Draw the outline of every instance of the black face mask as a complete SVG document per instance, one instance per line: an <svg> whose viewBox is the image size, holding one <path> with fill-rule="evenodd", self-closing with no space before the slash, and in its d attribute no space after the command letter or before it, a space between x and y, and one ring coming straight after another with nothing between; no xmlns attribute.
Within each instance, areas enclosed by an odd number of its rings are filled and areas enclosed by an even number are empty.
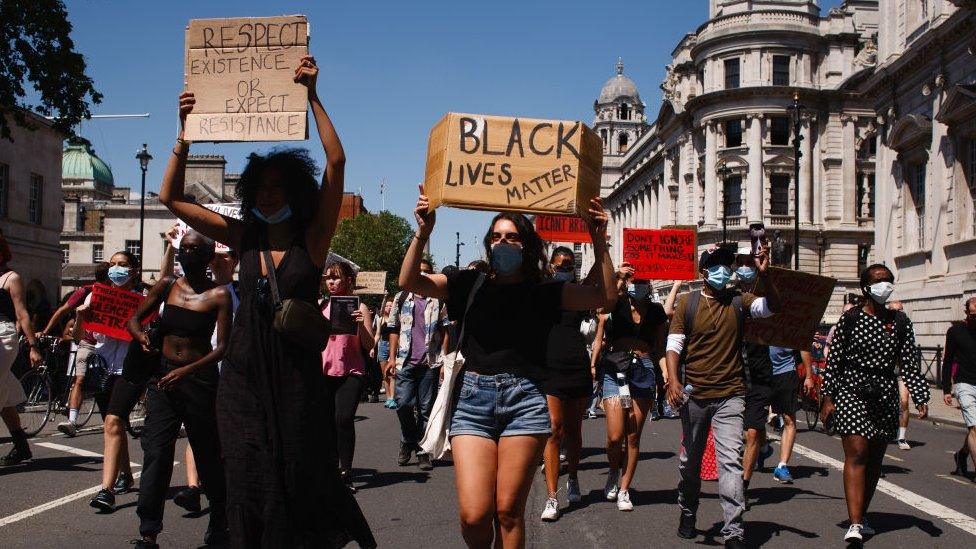
<svg viewBox="0 0 976 549"><path fill-rule="evenodd" d="M206 249L181 249L177 252L176 259L180 264L184 271L193 271L205 268L212 258L212 254Z"/></svg>

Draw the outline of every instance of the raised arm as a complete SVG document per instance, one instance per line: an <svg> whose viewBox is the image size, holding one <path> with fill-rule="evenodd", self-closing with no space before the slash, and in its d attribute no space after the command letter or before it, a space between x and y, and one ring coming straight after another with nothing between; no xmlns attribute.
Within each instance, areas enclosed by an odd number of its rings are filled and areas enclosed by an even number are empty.
<svg viewBox="0 0 976 549"><path fill-rule="evenodd" d="M423 188L420 184L420 193L414 213L418 226L417 231L412 237L402 264L397 283L406 291L443 300L448 297L447 276L440 274L434 274L424 277L420 273L420 262L423 256L424 247L428 242L436 221L436 213L429 208L429 198L423 194Z"/></svg>
<svg viewBox="0 0 976 549"><path fill-rule="evenodd" d="M213 239L226 244L235 249L239 249L243 227L241 221L218 214L187 198L185 194L185 172L190 143L184 139L184 129L187 115L192 112L195 101L193 93L188 91L180 95L179 111L180 127L178 138L170 156L164 174L158 199L175 215L197 231Z"/></svg>
<svg viewBox="0 0 976 549"><path fill-rule="evenodd" d="M161 263L159 277L161 280L174 275L175 265L175 240L178 233L178 225L174 224L165 234L165 239L167 243Z"/></svg>
<svg viewBox="0 0 976 549"><path fill-rule="evenodd" d="M669 319L673 317L674 311L674 307L676 299L682 283L680 280L676 280L673 284L668 296L665 302L664 307L665 312Z"/></svg>
<svg viewBox="0 0 976 549"><path fill-rule="evenodd" d="M563 310L591 310L610 307L618 295L615 283L615 275L609 255L606 232L608 217L600 199L594 198L591 200L587 222L593 246L595 262L591 271L596 271L600 274L593 277L593 285L571 284L563 284L562 305Z"/></svg>

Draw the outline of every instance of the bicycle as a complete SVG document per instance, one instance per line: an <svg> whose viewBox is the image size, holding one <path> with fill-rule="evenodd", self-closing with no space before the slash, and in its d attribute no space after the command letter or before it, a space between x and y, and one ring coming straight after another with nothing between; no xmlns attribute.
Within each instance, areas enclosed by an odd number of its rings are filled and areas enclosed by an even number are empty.
<svg viewBox="0 0 976 549"><path fill-rule="evenodd" d="M813 388L809 391L805 393L801 380L798 392L798 411L802 411L808 431L817 430L818 424L820 420L820 413L823 405L822 396L822 387L823 381L822 370L815 362L811 368L811 377L813 381ZM800 380L804 379L802 374L804 366L802 363L798 365L798 369L801 373ZM824 430L822 424L820 430Z"/></svg>
<svg viewBox="0 0 976 549"><path fill-rule="evenodd" d="M28 399L16 408L21 418L22 427L29 437L36 436L58 414L69 416L68 402L71 391L77 380L74 374L76 350L65 353L62 349L63 340L54 336L41 336L38 340L43 359L42 364L27 371L20 376L19 380ZM103 359L92 353L86 361L87 369L82 388L82 401L75 424L80 427L86 424L92 416L95 406L94 393L105 367ZM68 367L64 370L58 366L59 359L65 359Z"/></svg>

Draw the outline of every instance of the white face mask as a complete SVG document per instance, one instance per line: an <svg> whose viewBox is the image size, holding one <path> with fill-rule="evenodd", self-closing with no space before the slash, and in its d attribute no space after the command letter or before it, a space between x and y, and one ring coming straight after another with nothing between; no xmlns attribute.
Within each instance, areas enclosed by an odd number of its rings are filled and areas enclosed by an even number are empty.
<svg viewBox="0 0 976 549"><path fill-rule="evenodd" d="M873 300L879 304L883 304L887 302L894 289L893 283L885 281L873 284L868 287L868 294Z"/></svg>

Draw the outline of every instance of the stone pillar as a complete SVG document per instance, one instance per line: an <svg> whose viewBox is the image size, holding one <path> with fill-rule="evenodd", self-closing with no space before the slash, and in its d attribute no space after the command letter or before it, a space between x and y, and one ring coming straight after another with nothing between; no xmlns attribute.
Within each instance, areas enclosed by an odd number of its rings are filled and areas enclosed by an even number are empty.
<svg viewBox="0 0 976 549"><path fill-rule="evenodd" d="M821 159L823 152L820 141L825 138L828 130L826 125L821 133L820 128L820 124L816 118L812 118L811 123L818 131L811 131L811 137L817 137L817 147L811 150L811 157L813 176L813 180L819 183L814 188L812 195L813 223L826 225L823 211L823 197L825 182L823 171L823 163Z"/></svg>
<svg viewBox="0 0 976 549"><path fill-rule="evenodd" d="M749 166L747 180L746 205L747 223L763 223L763 180L762 127L764 123L764 115L749 115L749 127L748 142L749 146L748 157Z"/></svg>
<svg viewBox="0 0 976 549"><path fill-rule="evenodd" d="M659 200L658 204L659 208L659 226L674 224L674 222L671 218L671 194L670 190L671 184L670 180L664 179L661 183L659 193Z"/></svg>
<svg viewBox="0 0 976 549"><path fill-rule="evenodd" d="M855 187L856 175L856 169L855 162L844 162L842 166L841 222L845 225L856 224L855 213L856 191ZM849 114L843 113L839 116L842 124L842 150L855 154L855 133L856 117Z"/></svg>
<svg viewBox="0 0 976 549"><path fill-rule="evenodd" d="M801 154L799 176L799 195L800 201L797 214L799 218L801 225L808 225L812 223L812 197L813 189L812 166L811 127L813 122L810 118L802 122L801 127Z"/></svg>
<svg viewBox="0 0 976 549"><path fill-rule="evenodd" d="M643 228L644 224L643 220L646 212L644 201L644 194L642 190L638 190L634 196L635 202L636 220L634 227Z"/></svg>
<svg viewBox="0 0 976 549"><path fill-rule="evenodd" d="M944 247L949 240L947 216L940 214L949 210L949 193L953 186L955 158L953 146L941 146L947 134L947 126L938 120L932 119L932 138L929 153L929 174L926 180L926 200L925 217L921 222L926 224L926 242L920 248L927 249L928 243L931 242L932 256L929 275L945 275L948 271L948 262ZM936 77L932 92L933 113L938 113L945 98L945 77L940 74Z"/></svg>
<svg viewBox="0 0 976 549"><path fill-rule="evenodd" d="M716 172L717 148L716 123L713 120L705 123L705 142L704 191L704 225L707 227L715 227L717 223L717 176Z"/></svg>
<svg viewBox="0 0 976 549"><path fill-rule="evenodd" d="M649 185L642 188L644 208L644 215L642 219L642 227L651 229L652 225L651 217L652 209L651 203L652 197Z"/></svg>

